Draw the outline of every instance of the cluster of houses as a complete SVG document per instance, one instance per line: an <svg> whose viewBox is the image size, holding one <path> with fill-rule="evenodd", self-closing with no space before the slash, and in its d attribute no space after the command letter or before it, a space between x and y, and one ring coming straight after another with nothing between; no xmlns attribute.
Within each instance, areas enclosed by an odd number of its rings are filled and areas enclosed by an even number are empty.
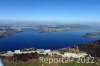
<svg viewBox="0 0 100 66"><path fill-rule="evenodd" d="M45 54L52 55L50 56L57 54L55 55L59 55L63 57L69 57L67 58L71 57L75 58L84 57L88 55L87 53L76 53L66 52L62 54L57 50L53 50L47 49L46 50L42 49L35 49L37 50L24 51L18 50L13 51L15 52L9 51L5 52L7 53L0 54L0 56L4 56L9 57L10 56L14 56L14 54L20 54L33 53L38 52L36 53L40 54L47 55Z"/></svg>

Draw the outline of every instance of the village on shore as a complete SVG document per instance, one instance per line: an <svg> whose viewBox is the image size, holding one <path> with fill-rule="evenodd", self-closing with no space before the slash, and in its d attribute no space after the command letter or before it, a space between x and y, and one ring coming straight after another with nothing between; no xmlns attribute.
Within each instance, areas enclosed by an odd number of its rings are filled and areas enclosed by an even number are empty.
<svg viewBox="0 0 100 66"><path fill-rule="evenodd" d="M68 52L64 51L65 52L57 50L43 49L38 49L30 48L26 48L21 50L17 50L4 52L0 54L1 57L13 57L15 53L16 54L27 54L36 53L44 55L48 54L49 55L53 56L54 55L58 55L62 57L66 57L71 58L69 57L78 58L88 56L88 54L84 52L80 52L78 49L78 46L77 49L72 48L74 49L70 48L68 48L69 51ZM67 48L62 48L65 49ZM72 52L69 52L70 51Z"/></svg>

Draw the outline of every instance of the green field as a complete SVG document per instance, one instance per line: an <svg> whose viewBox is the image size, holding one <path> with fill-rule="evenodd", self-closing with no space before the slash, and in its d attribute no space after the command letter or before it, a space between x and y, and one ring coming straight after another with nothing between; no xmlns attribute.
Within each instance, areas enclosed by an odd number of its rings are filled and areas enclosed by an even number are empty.
<svg viewBox="0 0 100 66"><path fill-rule="evenodd" d="M40 63L39 60L30 60L26 62L18 62L6 61L4 62L5 66L96 66L94 64L90 64L80 63L65 63L67 64L59 63L51 63L53 64Z"/></svg>

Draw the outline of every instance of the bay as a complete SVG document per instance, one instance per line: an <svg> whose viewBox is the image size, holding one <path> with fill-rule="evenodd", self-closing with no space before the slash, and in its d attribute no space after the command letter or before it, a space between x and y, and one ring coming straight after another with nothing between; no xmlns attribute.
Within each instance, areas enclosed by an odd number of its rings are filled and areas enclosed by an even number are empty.
<svg viewBox="0 0 100 66"><path fill-rule="evenodd" d="M50 49L55 49L62 48L74 45L83 43L91 41L98 40L100 39L100 37L91 38L87 38L83 37L84 34L90 32L100 32L97 30L73 30L69 31L57 32L48 32L44 33L46 32L42 33L31 29L26 29L28 30L24 30L23 32L16 33L11 36L8 36L4 38L0 38L0 50L6 50L4 51L9 50L14 50L24 48L29 48L33 47L37 48Z"/></svg>

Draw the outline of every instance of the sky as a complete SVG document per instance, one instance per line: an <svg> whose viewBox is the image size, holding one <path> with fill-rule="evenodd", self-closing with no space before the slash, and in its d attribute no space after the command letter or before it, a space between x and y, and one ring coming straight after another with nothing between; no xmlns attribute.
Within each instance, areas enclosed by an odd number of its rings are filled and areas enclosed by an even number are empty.
<svg viewBox="0 0 100 66"><path fill-rule="evenodd" d="M100 0L0 0L0 20L8 20L23 21L49 21L64 22L69 22L67 21L72 22L100 22Z"/></svg>

